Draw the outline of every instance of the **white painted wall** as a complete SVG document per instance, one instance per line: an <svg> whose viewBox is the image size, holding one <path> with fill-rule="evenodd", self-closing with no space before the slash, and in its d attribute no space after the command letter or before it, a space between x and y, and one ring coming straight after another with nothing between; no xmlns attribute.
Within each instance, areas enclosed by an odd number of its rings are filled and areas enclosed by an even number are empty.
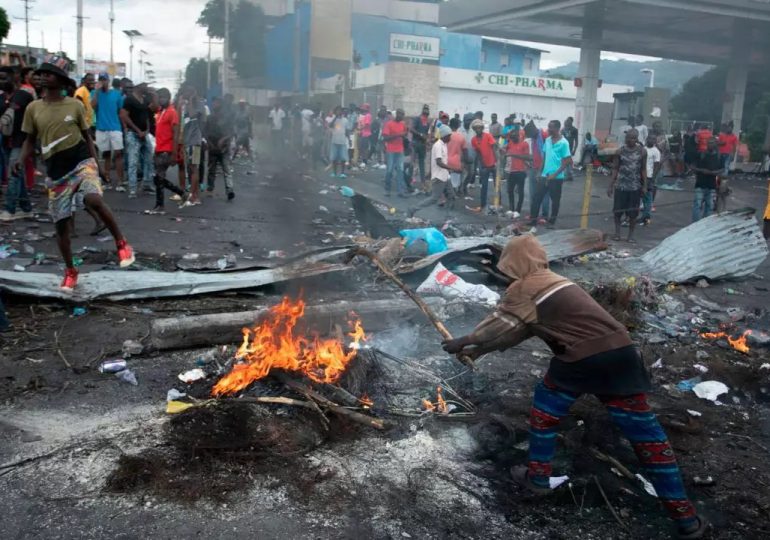
<svg viewBox="0 0 770 540"><path fill-rule="evenodd" d="M461 116L467 112L475 112L479 110L484 111L484 119L488 121L492 113L497 113L500 119L511 113L516 113L518 119L534 120L535 124L544 128L549 120L556 119L562 121L569 116L574 116L575 108L575 99L568 99L505 93L477 91L451 88L441 88L439 92L439 109L452 115L458 112Z"/></svg>

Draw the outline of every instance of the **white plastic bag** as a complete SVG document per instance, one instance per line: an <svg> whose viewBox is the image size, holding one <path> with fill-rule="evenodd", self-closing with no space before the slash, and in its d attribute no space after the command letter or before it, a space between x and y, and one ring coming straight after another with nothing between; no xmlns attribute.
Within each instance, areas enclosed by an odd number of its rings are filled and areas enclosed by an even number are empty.
<svg viewBox="0 0 770 540"><path fill-rule="evenodd" d="M480 303L492 306L496 305L500 298L499 294L483 285L467 283L461 278L447 269L439 262L426 280L417 288L417 292L423 294L432 294L439 295L446 298L457 298L472 302Z"/></svg>

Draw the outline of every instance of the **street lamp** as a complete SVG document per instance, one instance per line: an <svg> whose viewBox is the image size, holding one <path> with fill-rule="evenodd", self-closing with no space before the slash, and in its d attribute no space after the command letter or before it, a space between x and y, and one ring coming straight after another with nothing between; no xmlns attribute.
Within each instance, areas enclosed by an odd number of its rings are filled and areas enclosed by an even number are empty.
<svg viewBox="0 0 770 540"><path fill-rule="evenodd" d="M137 37L141 37L143 34L137 30L133 29L131 30L123 30L123 32L129 39L130 43L129 50L130 54L129 71L129 77L133 80L133 53L134 45L133 40Z"/></svg>
<svg viewBox="0 0 770 540"><path fill-rule="evenodd" d="M140 70L139 77L140 81L144 80L144 67L146 63L143 58L150 53L144 50L140 50L139 53L139 60Z"/></svg>
<svg viewBox="0 0 770 540"><path fill-rule="evenodd" d="M641 73L650 74L649 85L650 88L654 88L654 84L655 70L650 68L645 68L640 70Z"/></svg>

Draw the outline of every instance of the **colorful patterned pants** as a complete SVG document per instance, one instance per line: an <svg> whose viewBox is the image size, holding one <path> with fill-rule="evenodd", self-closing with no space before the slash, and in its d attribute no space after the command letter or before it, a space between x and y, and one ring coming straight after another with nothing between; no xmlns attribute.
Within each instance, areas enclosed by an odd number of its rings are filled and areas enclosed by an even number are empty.
<svg viewBox="0 0 770 540"><path fill-rule="evenodd" d="M611 419L620 429L632 445L644 471L644 476L651 482L670 517L682 527L696 522L696 511L686 494L674 453L663 430L651 410L644 393L627 396L597 396L607 408ZM561 419L568 414L570 407L580 395L555 387L547 378L536 386L531 410L528 473L530 480L536 485L548 487L556 443L556 429Z"/></svg>

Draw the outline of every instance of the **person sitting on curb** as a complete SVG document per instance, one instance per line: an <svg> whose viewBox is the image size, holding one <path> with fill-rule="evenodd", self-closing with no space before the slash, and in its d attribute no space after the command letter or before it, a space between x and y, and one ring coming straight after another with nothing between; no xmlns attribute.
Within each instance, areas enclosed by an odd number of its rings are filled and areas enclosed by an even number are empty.
<svg viewBox="0 0 770 540"><path fill-rule="evenodd" d="M677 524L677 536L682 539L702 538L707 525L706 519L698 515L686 493L673 450L647 400L651 384L639 350L632 342L627 330L578 285L549 270L547 255L539 241L532 234L512 238L503 250L497 268L513 280L494 312L483 320L470 335L442 342L446 352L475 359L489 352L507 350L532 337L538 337L547 343L554 354L545 377L536 385L530 420L529 461L527 466L514 467L511 472L515 481L535 494L544 495L553 492L549 483L556 446L556 431L561 419L567 415L572 404L583 394L595 394L609 411L611 418L631 444L643 468L645 477L651 481L670 518Z"/></svg>

